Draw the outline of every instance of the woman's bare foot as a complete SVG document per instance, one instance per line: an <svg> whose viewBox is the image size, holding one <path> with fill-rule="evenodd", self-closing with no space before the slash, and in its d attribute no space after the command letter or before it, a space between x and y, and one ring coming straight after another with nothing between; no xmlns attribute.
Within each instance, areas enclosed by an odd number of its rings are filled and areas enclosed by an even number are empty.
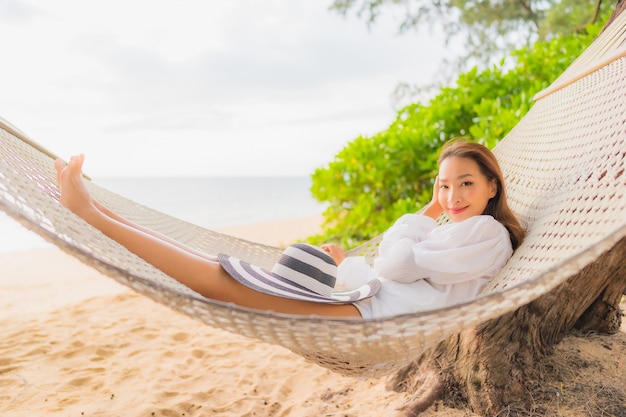
<svg viewBox="0 0 626 417"><path fill-rule="evenodd" d="M82 168L84 160L84 155L72 156L67 164L60 159L57 159L54 164L57 174L57 178L60 190L60 201L62 205L66 207L79 216L86 219L92 211L97 210L94 201L86 187L83 179Z"/></svg>

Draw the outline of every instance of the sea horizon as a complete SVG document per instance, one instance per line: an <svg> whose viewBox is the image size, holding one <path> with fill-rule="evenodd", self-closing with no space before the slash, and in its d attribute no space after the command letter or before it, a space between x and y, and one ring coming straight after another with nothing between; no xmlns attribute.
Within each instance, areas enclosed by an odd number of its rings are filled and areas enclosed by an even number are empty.
<svg viewBox="0 0 626 417"><path fill-rule="evenodd" d="M311 180L308 176L273 177L163 177L101 177L92 179L95 184L149 207L205 228L213 230L237 226L243 226L317 215L322 215L325 206L317 201L310 194ZM0 212L0 252L32 249L49 246L41 237L23 227L3 212Z"/></svg>

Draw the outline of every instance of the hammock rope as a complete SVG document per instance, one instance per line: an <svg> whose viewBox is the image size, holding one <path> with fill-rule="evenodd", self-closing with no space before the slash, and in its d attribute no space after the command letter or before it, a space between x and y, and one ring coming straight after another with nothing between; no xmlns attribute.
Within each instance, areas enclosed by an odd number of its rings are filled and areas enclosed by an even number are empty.
<svg viewBox="0 0 626 417"><path fill-rule="evenodd" d="M84 222L60 205L52 154L7 122L0 120L0 208L23 225L92 267L146 296L212 326L281 346L334 371L351 376L382 376L401 368L446 337L517 309L558 286L620 242L626 235L626 176L624 169L626 148L626 13L622 13L553 85L537 95L534 107L494 150L504 172L511 207L529 229L525 241L480 297L472 302L433 311L374 320L342 319L294 316L250 309L205 298L167 276ZM225 252L261 266L271 267L282 250L210 231L143 206L87 181L93 196L121 215L207 253ZM379 238L348 253L372 258L376 253Z"/></svg>

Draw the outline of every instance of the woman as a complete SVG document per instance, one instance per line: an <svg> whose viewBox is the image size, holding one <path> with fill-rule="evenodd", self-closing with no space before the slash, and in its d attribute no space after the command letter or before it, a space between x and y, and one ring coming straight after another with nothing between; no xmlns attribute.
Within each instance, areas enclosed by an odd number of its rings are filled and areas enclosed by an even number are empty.
<svg viewBox="0 0 626 417"><path fill-rule="evenodd" d="M475 143L458 141L445 146L439 160L439 172L432 200L421 214L404 215L385 235L373 268L350 258L346 261L344 252L337 245L324 245L321 250L304 244L291 247L271 271L265 271L223 254L216 257L199 252L158 233L133 223L117 215L92 198L83 182L82 173L83 155L73 156L67 164L60 160L54 161L61 192L61 203L92 226L175 279L206 297L252 308L290 314L371 318L435 308L472 299L506 262L523 238L523 230L507 205L502 176L495 157L488 149ZM272 289L292 270L304 264L303 268L295 275L305 281L285 284L290 291L312 294L309 298L294 296ZM421 269L417 259L428 260L439 251L447 260L440 266L455 265L453 270L444 268L438 272L431 264L427 270ZM345 281L359 281L358 289L344 295L331 292L336 274ZM451 225L437 226L435 221L444 212L452 221ZM413 302L402 294L419 295ZM483 262L475 262L478 252ZM273 280L266 288L265 278ZM319 300L314 297L323 293Z"/></svg>

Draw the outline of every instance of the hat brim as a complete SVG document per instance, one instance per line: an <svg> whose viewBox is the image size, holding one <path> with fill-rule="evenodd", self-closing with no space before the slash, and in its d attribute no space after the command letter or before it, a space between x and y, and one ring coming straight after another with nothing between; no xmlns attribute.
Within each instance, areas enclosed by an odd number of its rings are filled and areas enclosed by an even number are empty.
<svg viewBox="0 0 626 417"><path fill-rule="evenodd" d="M218 258L221 265L226 271L231 276L240 283L252 289L265 294L285 298L322 303L351 303L371 297L379 291L380 287L380 281L375 279L354 290L342 291L333 292L330 296L326 296L316 293L289 280L275 274L265 269L228 255L219 253Z"/></svg>

